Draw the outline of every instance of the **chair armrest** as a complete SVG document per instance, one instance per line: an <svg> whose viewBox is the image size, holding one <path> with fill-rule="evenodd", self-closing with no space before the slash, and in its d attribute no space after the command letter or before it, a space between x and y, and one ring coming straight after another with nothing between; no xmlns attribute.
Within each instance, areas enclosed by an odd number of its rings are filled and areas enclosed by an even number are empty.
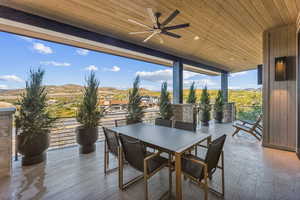
<svg viewBox="0 0 300 200"><path fill-rule="evenodd" d="M150 155L145 158L144 157L144 161L149 162L147 161L155 157L160 155L160 154L163 152L159 151L155 153Z"/></svg>
<svg viewBox="0 0 300 200"><path fill-rule="evenodd" d="M242 122L244 126L245 124L254 125L255 123L256 122L245 121L247 120L242 120L238 119L238 121Z"/></svg>
<svg viewBox="0 0 300 200"><path fill-rule="evenodd" d="M202 161L190 158L188 158L189 160L200 165L205 166L203 167L207 168L207 164Z"/></svg>

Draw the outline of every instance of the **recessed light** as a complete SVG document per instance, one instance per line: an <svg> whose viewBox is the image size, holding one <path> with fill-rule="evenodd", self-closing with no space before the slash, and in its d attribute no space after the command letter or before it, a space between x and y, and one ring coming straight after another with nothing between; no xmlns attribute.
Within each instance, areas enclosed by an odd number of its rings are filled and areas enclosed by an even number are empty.
<svg viewBox="0 0 300 200"><path fill-rule="evenodd" d="M194 39L195 40L199 40L201 38L199 36L195 36Z"/></svg>

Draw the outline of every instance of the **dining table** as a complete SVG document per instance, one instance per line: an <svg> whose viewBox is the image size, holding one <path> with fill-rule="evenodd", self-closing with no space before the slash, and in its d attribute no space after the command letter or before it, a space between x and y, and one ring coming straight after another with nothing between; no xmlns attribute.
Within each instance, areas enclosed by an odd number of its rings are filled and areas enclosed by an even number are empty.
<svg viewBox="0 0 300 200"><path fill-rule="evenodd" d="M182 200L182 179L181 162L182 156L185 152L190 151L196 146L201 143L207 141L208 145L211 141L211 134L201 132L201 129L194 132L185 130L167 127L156 125L144 123L137 123L124 126L109 128L118 134L125 135L141 141L147 146L172 155L175 157L175 161L176 191L175 195L177 200Z"/></svg>

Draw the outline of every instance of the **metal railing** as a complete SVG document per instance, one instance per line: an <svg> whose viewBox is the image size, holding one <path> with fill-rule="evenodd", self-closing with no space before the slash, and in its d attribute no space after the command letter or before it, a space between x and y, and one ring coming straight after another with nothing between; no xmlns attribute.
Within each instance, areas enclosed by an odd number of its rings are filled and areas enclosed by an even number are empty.
<svg viewBox="0 0 300 200"><path fill-rule="evenodd" d="M61 118L59 119L58 119L50 133L50 145L49 150L63 148L77 145L76 140L75 128L80 125L79 124L76 120L75 118ZM100 141L104 139L104 134L102 128L102 126L109 127L114 127L115 125L115 120L120 119L125 119L125 118L127 114L126 112L120 112L116 113L108 113L101 119L99 129L99 136L98 141ZM144 122L150 123L154 123L155 118L159 117L158 116L158 110L147 110L143 119Z"/></svg>
<svg viewBox="0 0 300 200"><path fill-rule="evenodd" d="M253 105L249 106L236 106L236 115L237 119L246 120L255 121L257 118L262 112L262 106L260 105L254 106L256 105Z"/></svg>

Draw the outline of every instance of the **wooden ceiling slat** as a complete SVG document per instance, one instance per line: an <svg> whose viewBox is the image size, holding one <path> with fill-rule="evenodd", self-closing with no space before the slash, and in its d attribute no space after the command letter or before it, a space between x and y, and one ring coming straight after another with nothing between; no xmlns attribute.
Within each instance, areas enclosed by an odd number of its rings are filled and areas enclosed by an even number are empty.
<svg viewBox="0 0 300 200"><path fill-rule="evenodd" d="M279 13L282 17L282 18L287 25L291 20L292 22L292 17L290 15L287 7L284 1L282 0L273 0L274 2L274 4L277 9L277 13Z"/></svg>
<svg viewBox="0 0 300 200"><path fill-rule="evenodd" d="M300 0L194 0L174 0L170 1L162 0L91 0L87 1L77 0L54 0L48 1L26 0L2 0L0 4L69 24L92 31L118 38L127 41L155 49L159 49L165 52L194 60L202 61L220 67L224 66L233 71L240 71L255 68L257 64L262 64L262 35L263 31L281 25L291 23L295 23L297 15L300 10ZM133 19L151 25L151 21L145 9L149 7L162 13L161 21L169 15L176 9L179 9L181 13L169 24L172 25L189 22L191 25L189 28L171 31L183 36L179 39L175 39L162 35L165 44L160 44L158 39L154 37L146 43L140 42L148 35L129 35L128 32L145 30L143 28L128 22L128 19ZM194 36L199 36L199 40L194 40Z"/></svg>

